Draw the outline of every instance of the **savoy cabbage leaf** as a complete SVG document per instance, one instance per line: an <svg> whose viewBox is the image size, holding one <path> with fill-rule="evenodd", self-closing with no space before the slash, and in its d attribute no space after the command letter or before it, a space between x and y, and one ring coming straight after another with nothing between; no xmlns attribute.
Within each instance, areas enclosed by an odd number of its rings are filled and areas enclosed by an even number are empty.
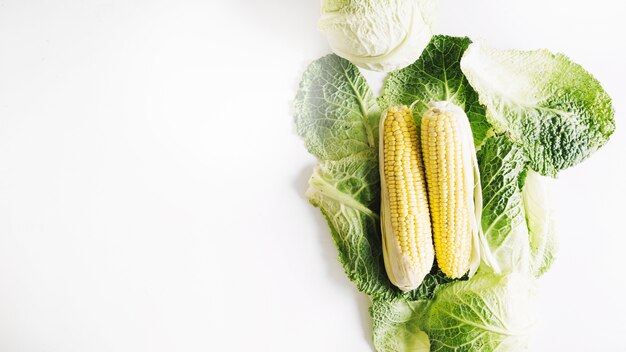
<svg viewBox="0 0 626 352"><path fill-rule="evenodd" d="M535 322L534 285L531 278L527 275L520 273L495 274L482 271L468 280L452 282L438 285L430 298L411 301L403 299L389 300L374 300L370 309L373 319L373 337L376 350L382 352L504 352L523 351L527 349L531 329Z"/></svg>
<svg viewBox="0 0 626 352"><path fill-rule="evenodd" d="M385 82L383 95L379 99L379 104L384 108L397 104L411 106L419 129L419 122L431 101L449 101L463 109L466 113L470 122L475 143L478 147L486 136L490 127L486 119L484 107L480 104L478 96L461 71L460 60L472 40L465 37L453 37L438 35L433 38L420 57L416 62L400 70L390 73Z"/></svg>
<svg viewBox="0 0 626 352"><path fill-rule="evenodd" d="M435 269L428 275L417 289L408 293L401 297L396 299L375 298L370 308L370 314L372 318L373 340L376 350L380 352L429 352L428 336L420 329L420 321L423 317L423 310L426 301L432 299L435 291L441 285L452 281L437 269L435 264Z"/></svg>
<svg viewBox="0 0 626 352"><path fill-rule="evenodd" d="M468 281L459 281L439 286L435 292L435 296L421 314L423 318L419 320L421 329L428 334L432 352L495 352L522 351L527 348L529 331L535 320L533 298L534 285L528 276L520 273L512 273L505 275L497 275L490 273L480 272Z"/></svg>
<svg viewBox="0 0 626 352"><path fill-rule="evenodd" d="M295 123L298 134L302 136L309 152L322 160L338 160L362 152L372 152L372 159L376 162L378 131L378 123L380 112L375 100L373 94L366 81L355 66L348 61L332 54L321 58L310 64L303 75L295 101Z"/></svg>
<svg viewBox="0 0 626 352"><path fill-rule="evenodd" d="M416 301L409 301L402 299L393 300L375 299L370 308L370 312L372 317L373 339L374 345L377 351L386 352L430 352L430 343L428 335L421 328L421 321L426 301L422 300Z"/></svg>
<svg viewBox="0 0 626 352"><path fill-rule="evenodd" d="M530 252L528 232L526 224L521 189L525 178L526 159L520 146L512 142L505 136L494 136L488 138L481 149L477 154L483 195L483 205L481 225L493 256L502 272L510 272L515 271L528 272L530 263Z"/></svg>
<svg viewBox="0 0 626 352"><path fill-rule="evenodd" d="M522 193L523 195L523 201L530 239L531 261L531 268L533 273L537 278L549 270L558 252L558 242L555 227L555 221L552 206L550 187L551 179L545 176L542 176L535 172L529 171Z"/></svg>
<svg viewBox="0 0 626 352"><path fill-rule="evenodd" d="M475 42L466 51L461 61L461 68L473 88L478 92L481 101L487 108L487 118L497 133L507 133L512 139L521 143L533 169L543 175L555 175L561 170L579 163L605 144L615 128L614 115L611 99L598 82L591 74L562 54L554 54L546 50L525 51L492 49Z"/></svg>

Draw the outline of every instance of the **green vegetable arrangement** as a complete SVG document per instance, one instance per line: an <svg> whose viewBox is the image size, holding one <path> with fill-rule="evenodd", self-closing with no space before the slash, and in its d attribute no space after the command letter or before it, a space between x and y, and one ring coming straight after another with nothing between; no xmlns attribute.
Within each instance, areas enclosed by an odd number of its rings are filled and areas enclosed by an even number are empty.
<svg viewBox="0 0 626 352"><path fill-rule="evenodd" d="M542 51L495 50L467 38L435 35L414 63L388 74L381 96L376 99L357 66L332 53L311 63L303 76L295 101L295 125L309 152L318 158L306 196L324 214L346 274L359 290L370 296L374 346L379 351L522 351L527 348L529 331L535 320L533 305L535 281L551 267L557 248L547 179L584 160L606 143L615 128L611 100L593 76L563 55ZM443 274L436 263L416 289L404 293L391 283L385 270L380 219L381 177L379 170L379 124L382 112L394 105L409 105L417 126L432 101L448 101L461 108L469 121L476 151L482 195L482 212L479 226L486 242L486 250L496 265L481 263L475 275L452 279Z"/></svg>

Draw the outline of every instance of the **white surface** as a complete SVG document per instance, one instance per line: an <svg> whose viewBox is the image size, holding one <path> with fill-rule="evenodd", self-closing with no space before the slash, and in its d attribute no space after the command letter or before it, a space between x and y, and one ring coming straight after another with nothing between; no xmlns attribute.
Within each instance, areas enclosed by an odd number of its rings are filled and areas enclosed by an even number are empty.
<svg viewBox="0 0 626 352"><path fill-rule="evenodd" d="M173 351L371 351L368 300L345 278L321 215L302 198L314 161L293 131L290 104L306 64L329 51L316 26L318 0L242 1L32 1L0 0L0 352ZM561 174L554 193L560 222L561 254L553 269L540 282L540 317L531 351L621 351L626 330L626 232L625 228L626 78L626 29L621 2L612 0L582 1L475 1L446 0L436 31L483 38L496 45L520 48L546 47L565 53L596 75L614 99L618 128L610 143L586 162Z"/></svg>

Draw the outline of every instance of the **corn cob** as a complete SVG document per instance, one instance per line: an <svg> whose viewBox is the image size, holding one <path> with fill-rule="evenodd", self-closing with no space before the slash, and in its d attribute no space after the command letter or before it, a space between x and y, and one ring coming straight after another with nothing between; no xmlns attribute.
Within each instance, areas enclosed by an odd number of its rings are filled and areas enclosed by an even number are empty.
<svg viewBox="0 0 626 352"><path fill-rule="evenodd" d="M482 209L482 203L475 149L468 119L464 111L454 104L445 101L432 103L421 121L421 138L430 206L437 263L444 274L451 278L459 278L469 272L471 277L476 270L480 261L479 256L479 233L480 213Z"/></svg>
<svg viewBox="0 0 626 352"><path fill-rule="evenodd" d="M382 192L381 201L381 225L383 240L383 254L386 271L391 282L403 291L409 291L418 287L432 268L434 258L429 211L419 143L416 126L409 108L405 106L393 106L383 113L380 124L380 168Z"/></svg>

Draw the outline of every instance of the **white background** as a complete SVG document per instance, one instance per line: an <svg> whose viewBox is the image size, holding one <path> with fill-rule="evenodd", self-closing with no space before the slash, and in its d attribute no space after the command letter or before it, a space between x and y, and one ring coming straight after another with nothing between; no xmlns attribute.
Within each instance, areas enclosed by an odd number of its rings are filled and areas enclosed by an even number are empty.
<svg viewBox="0 0 626 352"><path fill-rule="evenodd" d="M330 51L316 27L319 0L238 1L103 1L0 0L0 352L191 351L371 351L368 300L346 279L322 217L303 197L315 159L306 152L292 125L291 102L306 64ZM595 75L614 99L618 129L608 144L588 161L561 174L554 188L561 244L560 256L551 271L539 281L540 320L534 333L531 351L622 351L626 324L626 225L626 125L624 121L626 105L626 22L621 0L574 1L569 0L480 1L444 0L436 32L480 37L497 46L527 49L545 47L565 53Z"/></svg>

